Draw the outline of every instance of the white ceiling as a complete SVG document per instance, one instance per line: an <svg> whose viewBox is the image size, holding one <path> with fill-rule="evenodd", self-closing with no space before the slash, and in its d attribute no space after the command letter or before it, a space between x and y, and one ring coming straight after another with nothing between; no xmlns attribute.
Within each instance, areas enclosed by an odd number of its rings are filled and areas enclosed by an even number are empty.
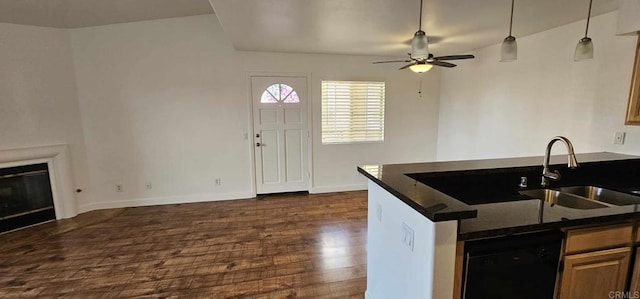
<svg viewBox="0 0 640 299"><path fill-rule="evenodd" d="M420 0L210 0L218 19L237 50L372 55L382 55L387 56L406 55L409 49L407 42L418 28ZM431 50L435 55L456 54L501 42L508 33L511 0L424 0L423 29L430 38ZM513 36L521 37L587 18L589 0L515 0ZM594 0L592 15L598 15L617 9L617 0ZM576 32L576 41L580 38L583 32Z"/></svg>
<svg viewBox="0 0 640 299"><path fill-rule="evenodd" d="M63 28L74 28L112 24L157 19L188 16L214 13L208 0L0 0L0 23L10 23L39 26Z"/></svg>
<svg viewBox="0 0 640 299"><path fill-rule="evenodd" d="M165 18L215 13L234 46L237 50L394 56L404 56L409 50L408 42L418 28L420 0L76 0L0 0L0 22L63 28L75 28ZM423 28L430 38L431 50L435 55L459 54L463 52L498 43L507 35L511 0L424 0ZM515 0L515 6L513 35L522 37L586 18L589 0ZM599 15L617 9L617 0L594 0L593 15ZM581 36L582 32L576 32L576 40Z"/></svg>

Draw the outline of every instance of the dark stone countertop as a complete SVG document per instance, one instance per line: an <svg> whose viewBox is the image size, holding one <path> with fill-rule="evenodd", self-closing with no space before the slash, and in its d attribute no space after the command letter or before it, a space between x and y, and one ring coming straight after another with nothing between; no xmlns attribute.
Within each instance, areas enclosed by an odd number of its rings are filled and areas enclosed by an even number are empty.
<svg viewBox="0 0 640 299"><path fill-rule="evenodd" d="M366 165L357 168L359 172L435 223L441 221L458 220L458 240L467 240L573 226L640 219L640 204L587 210L573 209L551 204L537 199L517 198L518 184L521 176L528 176L530 189L540 188L540 181L543 157L515 158L403 164L377 165ZM595 185L627 193L632 190L640 190L640 157L627 155L603 152L576 155L581 166L576 169L567 169L567 155L551 156L551 169L560 171L563 176L560 181L552 183L550 188L580 185ZM491 197L502 197L509 196L514 199L492 201ZM509 188L509 194L504 193Z"/></svg>

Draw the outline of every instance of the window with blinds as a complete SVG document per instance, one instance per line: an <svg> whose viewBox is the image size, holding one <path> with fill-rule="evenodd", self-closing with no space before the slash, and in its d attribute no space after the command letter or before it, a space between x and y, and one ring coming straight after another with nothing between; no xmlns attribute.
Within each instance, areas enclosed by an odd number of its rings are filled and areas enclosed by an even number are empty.
<svg viewBox="0 0 640 299"><path fill-rule="evenodd" d="M322 81L322 144L340 143L373 142L384 140L384 119L385 97L385 82L345 81Z"/></svg>

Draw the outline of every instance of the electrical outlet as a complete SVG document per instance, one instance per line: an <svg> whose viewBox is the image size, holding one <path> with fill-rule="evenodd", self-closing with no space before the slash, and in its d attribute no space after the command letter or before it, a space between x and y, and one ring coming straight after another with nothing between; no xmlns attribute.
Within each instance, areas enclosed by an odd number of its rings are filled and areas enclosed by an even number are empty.
<svg viewBox="0 0 640 299"><path fill-rule="evenodd" d="M147 182L145 185L145 187L147 190L151 190L152 188L152 184L151 182Z"/></svg>
<svg viewBox="0 0 640 299"><path fill-rule="evenodd" d="M216 186L220 186L221 184L221 178L216 178L215 181Z"/></svg>
<svg viewBox="0 0 640 299"><path fill-rule="evenodd" d="M116 187L116 192L123 192L123 185L121 184L117 184Z"/></svg>
<svg viewBox="0 0 640 299"><path fill-rule="evenodd" d="M402 243L406 246L412 251L413 251L414 247L414 230L407 224L403 222L402 225L401 233Z"/></svg>
<svg viewBox="0 0 640 299"><path fill-rule="evenodd" d="M383 211L382 210L382 205L379 203L378 202L376 208L376 212L377 220L380 222L382 222Z"/></svg>
<svg viewBox="0 0 640 299"><path fill-rule="evenodd" d="M620 144L620 145L624 144L625 138L626 133L624 132L616 132L614 136L614 144Z"/></svg>

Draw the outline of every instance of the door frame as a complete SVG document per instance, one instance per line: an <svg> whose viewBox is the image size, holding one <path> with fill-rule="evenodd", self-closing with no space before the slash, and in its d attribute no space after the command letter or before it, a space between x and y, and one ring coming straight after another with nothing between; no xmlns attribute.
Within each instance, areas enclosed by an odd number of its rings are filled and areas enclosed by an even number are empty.
<svg viewBox="0 0 640 299"><path fill-rule="evenodd" d="M248 128L248 142L250 149L250 162L251 184L251 193L253 197L257 196L256 166L255 155L256 148L253 143L255 134L254 129L252 83L252 77L287 77L304 78L306 82L307 88L306 101L307 99L307 130L308 134L307 143L307 156L308 182L307 191L310 192L313 185L313 130L313 119L312 117L313 105L311 85L311 73L293 72L247 72L247 92L248 114L249 119Z"/></svg>

